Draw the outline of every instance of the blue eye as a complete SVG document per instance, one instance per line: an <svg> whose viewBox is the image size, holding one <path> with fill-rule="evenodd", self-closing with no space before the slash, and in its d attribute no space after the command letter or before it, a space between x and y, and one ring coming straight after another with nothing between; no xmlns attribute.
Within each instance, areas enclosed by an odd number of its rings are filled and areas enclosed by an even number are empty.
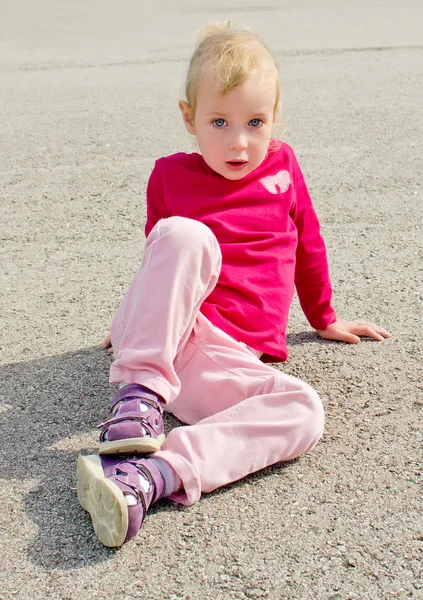
<svg viewBox="0 0 423 600"><path fill-rule="evenodd" d="M258 127L264 122L260 119L252 119L249 124L253 127Z"/></svg>
<svg viewBox="0 0 423 600"><path fill-rule="evenodd" d="M213 123L216 127L220 128L225 126L226 122L224 119L219 118L214 120Z"/></svg>

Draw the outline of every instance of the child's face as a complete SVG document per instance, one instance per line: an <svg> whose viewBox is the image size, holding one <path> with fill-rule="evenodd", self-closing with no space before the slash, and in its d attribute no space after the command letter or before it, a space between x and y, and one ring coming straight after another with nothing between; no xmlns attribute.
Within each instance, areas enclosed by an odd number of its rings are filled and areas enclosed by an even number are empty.
<svg viewBox="0 0 423 600"><path fill-rule="evenodd" d="M223 95L216 82L202 81L199 86L195 116L192 116L189 106L185 103L179 103L188 132L196 136L201 153L208 166L227 179L234 180L241 179L258 167L264 159L267 152L274 121L274 110L276 99L276 82L270 77L264 80L261 74L254 74L247 80Z"/></svg>

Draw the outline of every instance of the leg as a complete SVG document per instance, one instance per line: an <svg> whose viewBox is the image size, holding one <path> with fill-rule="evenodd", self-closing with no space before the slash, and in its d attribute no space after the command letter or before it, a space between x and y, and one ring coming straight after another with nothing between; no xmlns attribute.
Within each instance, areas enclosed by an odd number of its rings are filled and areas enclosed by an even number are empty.
<svg viewBox="0 0 423 600"><path fill-rule="evenodd" d="M147 238L143 260L125 297L112 322L111 335L116 359L111 368L110 383L136 383L146 386L158 394L167 402L173 400L179 393L180 383L174 368L175 357L185 345L193 327L200 306L216 285L221 265L220 247L211 230L201 223L194 220L177 217L172 217L158 222Z"/></svg>
<svg viewBox="0 0 423 600"><path fill-rule="evenodd" d="M162 450L146 458L130 457L126 458L78 457L78 496L82 505L91 515L95 532L102 543L109 546L117 546L136 535L150 503L164 496L187 505L197 502L202 492L208 492L277 462L291 459L311 449L322 435L324 419L322 405L315 391L308 385L261 363L250 351L215 327L200 313L187 343L175 360L175 369L182 384L181 393L166 409L192 425L174 429L165 442ZM168 469L182 480L182 487L177 482L170 490L158 459L162 459Z"/></svg>
<svg viewBox="0 0 423 600"><path fill-rule="evenodd" d="M199 307L215 286L220 271L221 259L220 249L216 238L206 226L194 220L174 217L161 221L155 226L147 239L143 261L112 323L111 334L116 360L111 366L110 382L129 384L115 395L110 406L111 417L101 427L99 450L101 454L154 452L160 448L164 439L161 403L171 401L179 394L180 383L174 368L175 357L179 354L191 332Z"/></svg>
<svg viewBox="0 0 423 600"><path fill-rule="evenodd" d="M179 397L166 408L191 426L175 428L167 438L160 452L153 454L169 462L183 482L183 490L170 496L173 500L188 505L197 501L202 492L208 492L275 463L292 459L309 450L317 443L323 433L324 419L323 407L317 393L307 384L260 362L249 350L215 327L199 314L194 332L186 347L192 358L178 375L182 382L182 389Z"/></svg>
<svg viewBox="0 0 423 600"><path fill-rule="evenodd" d="M171 401L179 394L180 382L174 367L189 359L184 350L201 304L214 288L220 272L221 254L217 239L207 227L196 221L179 218L171 218L158 222L148 238L142 264L113 321L111 331L113 347L117 359L112 366L110 379L112 383L124 382L130 384L118 392L112 402L113 416L103 429L102 434L109 433L120 443L119 432L115 431L123 420L127 428L137 429L143 416L141 404L147 404L153 412L155 400L152 391L161 396L165 402ZM96 534L101 542L108 546L118 546L135 536L142 523L149 505L166 493L167 482L154 461L134 456L126 459L93 455L78 457L78 497L82 507L90 513ZM112 443L99 439L107 450L118 451Z"/></svg>

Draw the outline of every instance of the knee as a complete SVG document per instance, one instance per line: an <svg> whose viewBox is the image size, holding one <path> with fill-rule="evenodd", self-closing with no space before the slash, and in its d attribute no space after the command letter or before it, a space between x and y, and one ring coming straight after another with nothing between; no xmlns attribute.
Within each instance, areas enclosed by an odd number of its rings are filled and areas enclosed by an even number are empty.
<svg viewBox="0 0 423 600"><path fill-rule="evenodd" d="M221 270L222 257L219 244L213 232L204 224L195 220L176 216L160 220L151 231L146 241L145 248L146 252L155 247L166 248L166 256L175 257L189 269L197 269L202 280L207 281Z"/></svg>
<svg viewBox="0 0 423 600"><path fill-rule="evenodd" d="M315 446L322 436L324 432L325 416L322 402L317 392L309 385L301 381L302 385L301 393L303 408L304 407L302 428L307 439L304 440L307 445L304 451L306 452Z"/></svg>
<svg viewBox="0 0 423 600"><path fill-rule="evenodd" d="M320 398L317 392L310 385L295 377L287 377L285 374L280 380L280 389L283 394L285 407L288 408L288 426L290 430L294 444L293 455L298 455L308 451L315 446L323 434L325 418L323 406Z"/></svg>
<svg viewBox="0 0 423 600"><path fill-rule="evenodd" d="M159 240L163 241L167 247L171 247L175 253L194 254L198 257L207 255L215 257L218 264L221 259L221 252L219 244L214 234L209 227L202 223L193 219L178 216L174 216L158 221L150 233L147 240L146 247Z"/></svg>
<svg viewBox="0 0 423 600"><path fill-rule="evenodd" d="M178 244L211 244L218 243L212 231L204 224L196 220L178 216L174 216L158 221L150 234L154 237L160 237L165 235L173 240Z"/></svg>

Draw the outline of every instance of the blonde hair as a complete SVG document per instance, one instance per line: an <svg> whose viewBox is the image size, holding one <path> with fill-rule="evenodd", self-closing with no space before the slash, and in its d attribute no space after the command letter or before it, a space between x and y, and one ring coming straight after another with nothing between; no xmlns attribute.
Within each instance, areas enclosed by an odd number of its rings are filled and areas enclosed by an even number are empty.
<svg viewBox="0 0 423 600"><path fill-rule="evenodd" d="M273 75L276 85L276 98L274 112L274 118L279 110L280 98L280 88L278 68L275 58L265 43L254 33L244 28L232 28L229 20L225 22L209 25L200 30L199 41L190 61L185 87L186 99L194 115L195 113L198 90L202 76L214 78L220 83L222 96L245 81L253 74L262 71L264 79Z"/></svg>

